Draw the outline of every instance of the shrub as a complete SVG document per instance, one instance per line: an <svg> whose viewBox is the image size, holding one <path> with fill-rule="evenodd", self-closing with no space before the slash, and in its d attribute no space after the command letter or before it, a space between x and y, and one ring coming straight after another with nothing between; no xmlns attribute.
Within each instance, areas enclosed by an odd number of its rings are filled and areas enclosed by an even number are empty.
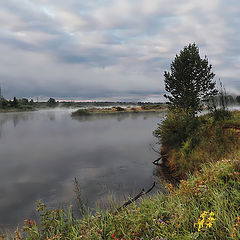
<svg viewBox="0 0 240 240"><path fill-rule="evenodd" d="M145 105L140 107L144 110L149 110L154 109L154 106L152 105Z"/></svg>
<svg viewBox="0 0 240 240"><path fill-rule="evenodd" d="M90 114L87 109L80 109L72 113L72 116L81 116L90 115Z"/></svg>
<svg viewBox="0 0 240 240"><path fill-rule="evenodd" d="M163 108L163 106L159 104L155 105L154 104L152 105L147 105L141 106L142 109L147 110L153 110L158 109L156 110L161 109Z"/></svg>
<svg viewBox="0 0 240 240"><path fill-rule="evenodd" d="M215 112L214 110L212 114L215 121L219 121L227 119L230 119L232 115L230 111L228 110L223 109L219 108L221 109L216 109Z"/></svg>
<svg viewBox="0 0 240 240"><path fill-rule="evenodd" d="M118 106L117 108L116 106L116 111L124 111L124 108Z"/></svg>
<svg viewBox="0 0 240 240"><path fill-rule="evenodd" d="M183 110L173 110L168 112L168 114L166 118L162 123L158 125L158 127L154 132L154 136L158 138L160 143L165 146L169 148L179 148L182 144L184 142L189 138L198 127L200 122L199 123L199 118L195 117L191 115L187 114L187 112Z"/></svg>

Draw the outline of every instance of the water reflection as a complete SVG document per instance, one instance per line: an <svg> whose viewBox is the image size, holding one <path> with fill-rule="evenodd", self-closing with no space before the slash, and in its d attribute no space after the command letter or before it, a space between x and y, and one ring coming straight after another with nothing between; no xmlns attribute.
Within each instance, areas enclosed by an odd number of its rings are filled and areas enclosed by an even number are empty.
<svg viewBox="0 0 240 240"><path fill-rule="evenodd" d="M133 195L143 188L147 189L153 183L153 169L152 160L156 158L156 154L152 150L150 145L155 143L152 132L164 114L154 114L146 113L130 114L87 116L72 120L69 110L55 110L24 113L0 114L0 151L1 155L0 162L0 224L6 226L21 223L24 218L33 216L34 203L39 199L44 200L49 206L54 207L61 203L68 203L74 198L73 183L74 176L78 179L83 192L92 207L95 202L105 201L109 192L114 192L118 199Z"/></svg>
<svg viewBox="0 0 240 240"><path fill-rule="evenodd" d="M53 112L48 112L48 114L47 115L49 120L51 121L55 121L56 117L55 118L55 113Z"/></svg>
<svg viewBox="0 0 240 240"><path fill-rule="evenodd" d="M22 121L27 121L30 116L26 113L0 113L0 139L3 133L3 129L5 124L12 124L11 126L15 127L14 128Z"/></svg>

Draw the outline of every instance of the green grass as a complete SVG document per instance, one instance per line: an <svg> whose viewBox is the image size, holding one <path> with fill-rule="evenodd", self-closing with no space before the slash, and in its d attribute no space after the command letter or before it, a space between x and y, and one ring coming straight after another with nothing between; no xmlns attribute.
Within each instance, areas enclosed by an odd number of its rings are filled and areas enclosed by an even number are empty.
<svg viewBox="0 0 240 240"><path fill-rule="evenodd" d="M24 227L16 232L16 239L27 239L31 240L44 239L115 239L124 239L128 240L139 239L177 239L217 239L221 240L228 239L240 239L240 164L239 155L232 159L224 160L203 165L202 170L194 176L190 176L188 180L182 180L178 188L174 187L170 184L166 186L168 190L168 194L159 194L143 199L139 203L134 203L127 208L119 212L107 210L105 211L100 211L94 215L88 213L81 219L75 219L72 215L71 208L67 211L60 209L52 210L48 210L44 204L38 202L38 211L40 215L40 222L38 223L26 219ZM204 211L206 215L204 218Z"/></svg>
<svg viewBox="0 0 240 240"><path fill-rule="evenodd" d="M155 136L159 138L161 143L162 143L161 152L168 155L166 164L175 176L180 179L186 177L187 173L191 172L192 173L199 170L201 164L209 162L209 160L213 161L217 161L223 158L229 157L237 151L239 150L239 137L240 135L238 130L240 126L240 113L236 111L232 113L226 111L223 115L217 113L217 115L208 114L197 118L192 118L181 113L173 113L169 112L168 116L165 121L161 124L155 132Z"/></svg>

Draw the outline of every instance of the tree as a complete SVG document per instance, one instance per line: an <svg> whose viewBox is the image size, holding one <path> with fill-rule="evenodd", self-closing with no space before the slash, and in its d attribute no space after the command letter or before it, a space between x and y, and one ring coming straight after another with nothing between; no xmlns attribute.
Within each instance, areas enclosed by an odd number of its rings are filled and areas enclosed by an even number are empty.
<svg viewBox="0 0 240 240"><path fill-rule="evenodd" d="M18 105L18 101L16 97L14 97L13 100L12 105L13 107L17 107Z"/></svg>
<svg viewBox="0 0 240 240"><path fill-rule="evenodd" d="M47 100L47 105L50 107L56 106L57 103L55 99L53 98L49 98L48 102Z"/></svg>
<svg viewBox="0 0 240 240"><path fill-rule="evenodd" d="M227 95L227 100L230 105L233 105L234 103L234 99L232 95Z"/></svg>
<svg viewBox="0 0 240 240"><path fill-rule="evenodd" d="M6 108L8 104L8 101L4 98L2 97L0 101L0 108Z"/></svg>
<svg viewBox="0 0 240 240"><path fill-rule="evenodd" d="M202 110L203 104L208 98L216 95L218 91L214 88L216 83L213 79L215 75L212 71L212 66L208 64L208 60L206 56L203 60L199 54L199 49L195 43L186 46L181 50L179 55L176 56L170 67L171 71L170 72L164 71L165 83L165 90L172 95L164 95L169 101L170 108L175 109L177 108L186 110L190 114L194 115L198 112Z"/></svg>
<svg viewBox="0 0 240 240"><path fill-rule="evenodd" d="M237 96L236 99L237 103L239 103L240 105L240 96Z"/></svg>
<svg viewBox="0 0 240 240"><path fill-rule="evenodd" d="M19 100L22 104L27 105L29 102L27 98L23 98Z"/></svg>

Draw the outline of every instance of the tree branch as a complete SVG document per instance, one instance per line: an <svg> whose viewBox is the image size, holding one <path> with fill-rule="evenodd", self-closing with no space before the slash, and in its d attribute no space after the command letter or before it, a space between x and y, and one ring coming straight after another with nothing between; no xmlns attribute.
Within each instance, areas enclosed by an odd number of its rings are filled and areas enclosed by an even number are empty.
<svg viewBox="0 0 240 240"><path fill-rule="evenodd" d="M143 188L139 194L138 194L133 198L126 202L120 207L117 209L117 212L121 211L121 210L130 204L134 202L142 196L147 194L155 187L156 183L155 180L152 186L149 190L145 192Z"/></svg>

